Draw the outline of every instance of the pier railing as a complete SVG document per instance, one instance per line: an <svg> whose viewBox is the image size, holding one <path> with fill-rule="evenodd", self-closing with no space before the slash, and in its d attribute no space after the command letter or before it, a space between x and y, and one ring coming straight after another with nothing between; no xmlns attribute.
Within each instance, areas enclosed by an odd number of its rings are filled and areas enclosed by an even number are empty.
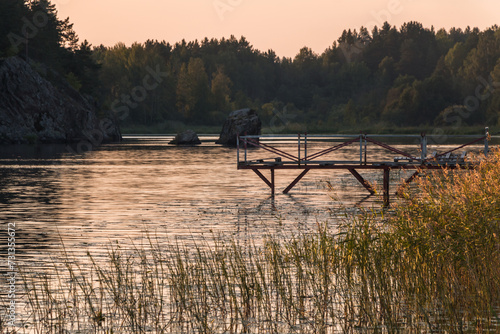
<svg viewBox="0 0 500 334"><path fill-rule="evenodd" d="M237 137L237 166L263 163L267 160L274 160L275 165L301 165L318 163L320 158L328 156L328 154L350 148L352 159L346 160L322 160L326 162L340 164L344 163L365 165L376 163L389 163L389 161L372 161L368 160L369 145L382 148L400 156L395 158L402 162L417 164L431 163L440 160L450 160L450 157L457 157L455 152L474 145L482 145L484 155L488 156L490 136L486 127L485 135L481 136L467 135L457 135L445 136L448 142L460 142L459 145L443 152L429 154L431 146L442 146L442 136L432 135L371 135L367 134L353 135L310 135L306 134L290 135L275 135L241 136ZM266 152L273 154L272 158L261 157L249 160L249 152L253 153L255 148L259 148ZM387 142L414 143L413 151L405 151ZM331 144L331 146L314 152L314 143ZM359 147L357 155L352 151L355 146Z"/></svg>
<svg viewBox="0 0 500 334"><path fill-rule="evenodd" d="M446 142L453 143L454 147L443 142L443 136L428 135L424 133L420 135L371 135L367 134L351 135L310 135L306 134L290 135L281 135L237 136L237 169L252 169L271 189L273 195L275 186L274 178L276 169L295 169L302 170L301 174L282 192L287 193L312 169L345 169L352 173L356 178L372 195L377 191L356 170L361 169L384 169L384 202L387 206L389 202L389 173L391 169L415 169L414 174L403 184L408 184L424 169L430 170L445 168L469 168L470 163L465 158L469 149L487 156L489 151L489 142L492 138L487 127L483 135L476 136L466 135L446 136ZM380 160L380 149L391 153L392 157L386 156ZM262 174L261 170L270 170L271 177L270 181ZM377 147L379 151L376 159L373 154L373 147ZM406 143L403 148L390 143ZM441 150L428 154L433 147ZM264 152L272 157L263 156Z"/></svg>

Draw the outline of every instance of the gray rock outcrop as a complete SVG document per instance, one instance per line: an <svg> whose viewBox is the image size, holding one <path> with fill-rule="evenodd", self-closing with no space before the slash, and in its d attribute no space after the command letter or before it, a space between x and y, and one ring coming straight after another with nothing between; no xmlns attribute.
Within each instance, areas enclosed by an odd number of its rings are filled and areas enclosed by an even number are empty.
<svg viewBox="0 0 500 334"><path fill-rule="evenodd" d="M168 144L183 145L190 145L190 146L202 144L198 136L194 131L190 130L186 130L177 134L174 140L173 140Z"/></svg>
<svg viewBox="0 0 500 334"><path fill-rule="evenodd" d="M107 118L99 119L96 114L97 109L91 99L83 96L75 90L62 78L57 79L59 83L57 88L50 82L42 77L32 66L17 56L5 59L0 59L0 143L30 143L34 142L49 143L63 143L87 140L96 145L105 142L120 140L121 136L118 126L111 115ZM56 75L51 71L52 76Z"/></svg>
<svg viewBox="0 0 500 334"><path fill-rule="evenodd" d="M249 135L261 135L261 122L255 110L251 109L242 109L231 112L224 124L218 140L216 143L221 144L228 146L233 146L233 147L237 145L237 136L240 135L241 136L246 134Z"/></svg>

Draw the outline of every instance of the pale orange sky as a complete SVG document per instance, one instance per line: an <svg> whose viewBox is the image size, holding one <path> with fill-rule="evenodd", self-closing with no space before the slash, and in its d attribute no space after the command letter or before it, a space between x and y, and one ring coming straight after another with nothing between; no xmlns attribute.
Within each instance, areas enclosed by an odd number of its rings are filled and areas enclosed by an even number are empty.
<svg viewBox="0 0 500 334"><path fill-rule="evenodd" d="M112 46L119 42L129 45L136 41L144 42L148 39L164 40L173 44L184 39L191 41L196 39L229 37L232 33L238 38L243 35L257 49L264 51L272 49L281 57L294 57L303 46L307 46L320 54L337 39L345 28L357 29L361 26L366 26L371 30L375 24L380 27L386 20L399 28L404 22L419 21L426 27L433 25L437 29L455 27L478 27L482 30L500 22L500 0L298 0L52 0L58 10L61 19L69 16L81 41L86 39L95 46L101 44Z"/></svg>

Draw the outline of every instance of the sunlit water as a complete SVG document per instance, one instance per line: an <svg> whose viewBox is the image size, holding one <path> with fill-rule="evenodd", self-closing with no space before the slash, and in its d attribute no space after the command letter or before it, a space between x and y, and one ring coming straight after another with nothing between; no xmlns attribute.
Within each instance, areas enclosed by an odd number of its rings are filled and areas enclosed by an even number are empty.
<svg viewBox="0 0 500 334"><path fill-rule="evenodd" d="M117 241L122 247L147 243L146 234L157 236L160 242L183 241L194 242L221 234L242 243L259 244L267 234L280 238L296 233L316 230L317 224L327 222L332 226L342 221L343 215L357 207L381 209L381 196L366 196L369 194L348 171L313 170L287 195L280 193L301 171L276 171L277 195L273 198L268 187L251 170L236 170L236 150L214 144L216 137L203 137L203 145L196 147L176 147L168 144L172 137L127 137L123 142L103 146L96 150L82 154L71 153L65 145L25 146L5 146L0 149L0 206L1 214L0 249L2 253L1 272L6 273L7 223L15 223L16 263L20 270L28 272L49 270L51 263L59 258L62 246L76 258L84 259L87 251L98 257L105 254L110 244ZM359 159L359 147L340 151L331 159ZM392 159L394 154L379 148L370 148L370 159L382 160ZM381 188L382 171L359 171L366 179ZM392 189L412 172L392 171ZM415 145L410 148L417 155L419 146ZM2 290L7 285L2 274ZM261 152L254 150L250 154L258 156ZM332 185L333 191L328 189L327 184Z"/></svg>

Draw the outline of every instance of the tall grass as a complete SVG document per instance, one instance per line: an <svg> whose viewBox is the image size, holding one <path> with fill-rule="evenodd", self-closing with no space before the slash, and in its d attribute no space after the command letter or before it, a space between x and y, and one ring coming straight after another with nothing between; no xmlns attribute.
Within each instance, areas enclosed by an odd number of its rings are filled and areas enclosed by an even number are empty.
<svg viewBox="0 0 500 334"><path fill-rule="evenodd" d="M407 265L419 264L413 269L427 290L425 294L416 293L417 303L423 308L439 310L440 315L460 331L465 327L490 328L495 321L498 326L498 318L500 302L500 151L494 150L489 159L485 159L474 169L463 171L446 170L436 175L430 175L418 181L418 193L407 193L405 204L398 207L397 215L390 220L394 236L398 238L398 243L405 252L405 257L411 260Z"/></svg>
<svg viewBox="0 0 500 334"><path fill-rule="evenodd" d="M75 332L126 333L356 333L360 332L381 333L453 333L500 332L499 316L500 310L500 152L496 151L474 169L463 171L447 170L421 178L406 194L406 198L388 215L370 213L347 217L341 226L336 222L320 224L314 233L300 233L283 241L269 235L262 246L241 246L236 240L230 241L220 236L194 246L175 241L165 244L151 237L148 245L130 250L111 245L105 260L94 258L90 253L85 264L66 254L63 266L55 264L51 276L35 277L25 272L25 288L27 295L27 331L43 333Z"/></svg>

